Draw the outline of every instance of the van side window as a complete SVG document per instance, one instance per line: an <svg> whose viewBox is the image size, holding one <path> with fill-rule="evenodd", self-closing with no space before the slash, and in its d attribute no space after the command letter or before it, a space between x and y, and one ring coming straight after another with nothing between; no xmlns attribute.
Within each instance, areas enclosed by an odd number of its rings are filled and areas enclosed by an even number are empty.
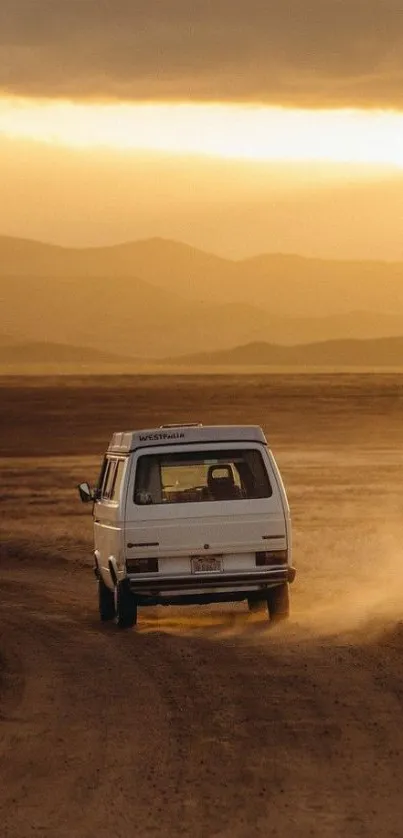
<svg viewBox="0 0 403 838"><path fill-rule="evenodd" d="M109 496L111 500L118 500L120 495L121 488L124 475L126 462L126 461L122 459L117 461L117 466L114 475L114 479L113 484L110 491L110 496Z"/></svg>
<svg viewBox="0 0 403 838"><path fill-rule="evenodd" d="M104 499L110 499L114 484L116 468L117 468L117 461L115 458L111 459L107 458L107 462L106 467L104 474L101 492L101 497Z"/></svg>
<svg viewBox="0 0 403 838"><path fill-rule="evenodd" d="M102 489L104 482L105 473L108 465L108 461L107 457L104 457L101 468L98 478L96 486L97 494L97 498L101 497L102 493Z"/></svg>
<svg viewBox="0 0 403 838"><path fill-rule="evenodd" d="M107 458L103 478L101 493L102 500L118 500L119 496L125 469L125 459Z"/></svg>

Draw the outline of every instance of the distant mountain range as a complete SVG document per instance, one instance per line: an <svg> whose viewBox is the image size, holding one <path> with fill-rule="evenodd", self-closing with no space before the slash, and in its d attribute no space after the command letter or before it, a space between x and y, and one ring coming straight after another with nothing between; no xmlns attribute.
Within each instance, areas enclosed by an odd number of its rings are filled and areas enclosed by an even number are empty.
<svg viewBox="0 0 403 838"><path fill-rule="evenodd" d="M309 259L291 255L266 254L242 261L226 260L177 242L154 239L101 248L67 248L7 237L0 237L0 294L6 343L36 344L35 355L39 353L38 344L61 344L125 359L159 359L219 352L251 344L289 346L339 340L365 340L403 335L403 263L361 262Z"/></svg>
<svg viewBox="0 0 403 838"><path fill-rule="evenodd" d="M282 346L259 342L251 343L228 350L195 354L167 359L166 364L189 367L229 367L296 367L301 368L324 367L344 368L351 367L373 368L382 367L403 367L403 337L369 340L338 340L291 346Z"/></svg>
<svg viewBox="0 0 403 838"><path fill-rule="evenodd" d="M135 359L119 356L85 347L55 343L37 342L26 342L8 341L4 335L0 335L0 365L28 365L32 364L45 365L63 364L92 365L104 365L109 364L118 365L133 364Z"/></svg>
<svg viewBox="0 0 403 838"><path fill-rule="evenodd" d="M102 372L171 371L186 372L196 369L217 371L230 368L239 369L265 368L270 369L291 368L303 371L318 368L344 369L353 368L371 369L392 368L403 368L403 337L368 340L350 340L328 341L290 346L282 346L261 342L255 342L216 352L197 353L162 359L132 358L72 345L40 342L25 343L11 342L7 344L4 337L0 335L0 373L10 372L21 374L31 371L56 372L75 371Z"/></svg>

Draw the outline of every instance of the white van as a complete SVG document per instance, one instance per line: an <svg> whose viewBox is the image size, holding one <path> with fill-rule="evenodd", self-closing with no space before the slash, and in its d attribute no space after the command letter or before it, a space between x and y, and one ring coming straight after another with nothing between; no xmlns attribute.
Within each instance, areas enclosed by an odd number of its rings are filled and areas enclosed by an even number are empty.
<svg viewBox="0 0 403 838"><path fill-rule="evenodd" d="M115 620L120 627L132 627L137 621L138 606L246 601L252 611L264 604L272 621L289 615L289 584L296 577L291 558L291 529L288 502L279 471L261 428L256 426L207 426L188 424L113 434L102 468L97 487L92 491L86 482L78 487L82 501L94 501L95 569L99 591L99 609L101 620Z"/></svg>

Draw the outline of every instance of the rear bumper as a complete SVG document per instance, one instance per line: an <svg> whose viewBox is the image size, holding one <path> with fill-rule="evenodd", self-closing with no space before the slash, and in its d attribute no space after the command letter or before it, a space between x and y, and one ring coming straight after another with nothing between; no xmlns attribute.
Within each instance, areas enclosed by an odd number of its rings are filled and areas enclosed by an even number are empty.
<svg viewBox="0 0 403 838"><path fill-rule="evenodd" d="M254 570L242 572L188 574L178 575L174 574L163 576L155 574L127 574L130 590L141 598L151 598L162 602L165 596L168 600L193 597L207 597L209 601L213 601L217 593L217 601L222 600L221 594L229 599L236 598L245 598L250 592L255 592L281 584L293 582L296 574L295 568L288 566L281 566L265 570L261 568Z"/></svg>

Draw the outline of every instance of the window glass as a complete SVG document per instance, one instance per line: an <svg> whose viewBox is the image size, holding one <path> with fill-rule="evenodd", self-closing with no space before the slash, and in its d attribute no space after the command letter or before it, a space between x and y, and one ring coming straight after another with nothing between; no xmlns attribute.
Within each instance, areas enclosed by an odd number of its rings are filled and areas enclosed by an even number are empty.
<svg viewBox="0 0 403 838"><path fill-rule="evenodd" d="M126 460L118 460L117 465L115 471L113 484L110 491L110 499L119 500L121 487L124 475Z"/></svg>
<svg viewBox="0 0 403 838"><path fill-rule="evenodd" d="M271 496L272 491L261 453L255 449L224 451L177 452L166 454L146 455L139 457L136 473L134 500L137 505L194 502L205 502L265 498Z"/></svg>
<svg viewBox="0 0 403 838"><path fill-rule="evenodd" d="M105 499L110 499L113 488L117 463L117 459L108 459L104 475L101 497Z"/></svg>
<svg viewBox="0 0 403 838"><path fill-rule="evenodd" d="M104 457L101 468L98 478L96 486L97 490L97 496L100 496L102 493L102 489L104 481L105 474L108 464L108 458Z"/></svg>

